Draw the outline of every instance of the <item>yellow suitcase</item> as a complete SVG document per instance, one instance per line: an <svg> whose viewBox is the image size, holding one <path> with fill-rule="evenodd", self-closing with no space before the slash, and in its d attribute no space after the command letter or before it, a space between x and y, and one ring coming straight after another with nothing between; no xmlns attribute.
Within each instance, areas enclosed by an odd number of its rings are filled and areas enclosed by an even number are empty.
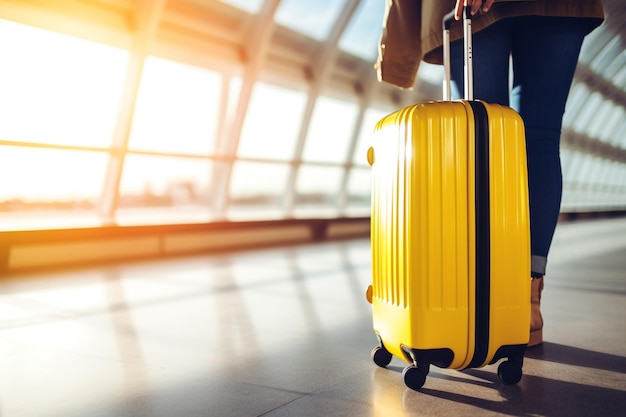
<svg viewBox="0 0 626 417"><path fill-rule="evenodd" d="M377 125L373 146L368 151L368 160L372 168L372 205L371 222L372 284L368 289L368 299L372 304L374 330L380 342L372 352L373 361L382 368L389 364L393 355L409 363L402 375L407 386L417 390L423 386L431 364L445 368L460 369L480 367L508 358L497 369L502 382L513 384L521 379L524 353L529 339L530 315L530 247L526 155L524 127L520 116L511 108L471 99L471 91L465 91L467 100L430 102L409 106L382 119ZM464 19L471 49L471 23Z"/></svg>

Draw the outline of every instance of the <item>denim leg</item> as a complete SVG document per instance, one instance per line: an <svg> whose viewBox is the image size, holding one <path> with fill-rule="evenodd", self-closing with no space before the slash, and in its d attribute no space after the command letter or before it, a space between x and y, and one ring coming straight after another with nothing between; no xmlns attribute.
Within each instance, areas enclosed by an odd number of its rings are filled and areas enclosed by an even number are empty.
<svg viewBox="0 0 626 417"><path fill-rule="evenodd" d="M548 253L559 216L562 191L562 176L560 160L560 140L563 114L584 37L587 32L587 23L576 19L532 16L522 18L517 18L513 26L515 31L512 51L514 80L511 95L511 106L517 110L524 121L526 133L529 187L532 260L532 276L544 276Z"/></svg>
<svg viewBox="0 0 626 417"><path fill-rule="evenodd" d="M496 23L473 35L473 65L474 87L474 98L497 104L509 105L509 59L512 46L511 34L505 21ZM451 99L458 99L463 98L464 88L464 50L463 39L451 43Z"/></svg>
<svg viewBox="0 0 626 417"><path fill-rule="evenodd" d="M525 16L502 20L473 35L474 97L492 103L509 105L518 111L524 121L526 133L529 185L532 263L531 268L532 276L544 276L548 253L559 216L562 191L562 178L559 149L563 114L584 36L589 32L589 22L583 19L531 16ZM463 98L463 40L453 42L451 46L451 93L453 99ZM513 57L513 87L509 98L509 56Z"/></svg>

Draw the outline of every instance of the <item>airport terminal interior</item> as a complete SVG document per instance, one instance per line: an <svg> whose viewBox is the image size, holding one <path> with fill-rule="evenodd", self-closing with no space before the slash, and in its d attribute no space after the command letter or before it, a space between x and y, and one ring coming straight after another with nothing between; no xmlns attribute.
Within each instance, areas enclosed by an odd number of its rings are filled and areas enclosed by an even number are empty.
<svg viewBox="0 0 626 417"><path fill-rule="evenodd" d="M543 295L544 343L526 350L521 381L506 385L498 376L498 363L460 370L431 366L423 387L417 390L405 386L403 370L408 364L396 356L384 369L373 362L370 351L378 344L366 290L372 282L371 216L372 178L367 156L377 120L410 104L442 99L443 69L423 62L412 90L402 90L378 81L374 67L386 4L379 0L0 0L0 389L0 417L65 417L448 416L622 416L626 395L626 5L620 0L604 0L605 20L584 41L563 120L561 139L563 194L560 216L549 257Z"/></svg>

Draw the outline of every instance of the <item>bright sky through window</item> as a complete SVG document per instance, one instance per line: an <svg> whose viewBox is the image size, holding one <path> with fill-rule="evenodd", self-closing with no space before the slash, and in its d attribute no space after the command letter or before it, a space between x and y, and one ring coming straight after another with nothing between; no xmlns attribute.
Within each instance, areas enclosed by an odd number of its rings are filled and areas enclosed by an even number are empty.
<svg viewBox="0 0 626 417"><path fill-rule="evenodd" d="M11 22L0 20L0 56L2 60L0 67L0 138L7 140L103 147L110 144L115 124L128 56L127 51Z"/></svg>
<svg viewBox="0 0 626 417"><path fill-rule="evenodd" d="M282 0L276 13L275 19L278 24L285 26L302 33L316 40L324 40L328 35L333 25L336 21L345 4L345 0Z"/></svg>
<svg viewBox="0 0 626 417"><path fill-rule="evenodd" d="M262 5L264 0L219 0L232 5L236 7L251 13L255 13L258 12Z"/></svg>
<svg viewBox="0 0 626 417"><path fill-rule="evenodd" d="M381 34L385 2L380 0L363 0L356 10L354 15L339 42L339 47L348 52L367 60L373 61L376 58L379 38Z"/></svg>
<svg viewBox="0 0 626 417"><path fill-rule="evenodd" d="M0 20L0 55L2 61L0 72L0 140L102 148L110 146L113 135L128 56L126 51L6 21ZM38 200L79 200L85 198L94 198L100 193L106 162L106 154L15 147L2 150L2 177L11 179L0 184L0 201L7 199Z"/></svg>
<svg viewBox="0 0 626 417"><path fill-rule="evenodd" d="M130 143L130 148L143 150L187 153L214 154L222 79L219 73L160 58L149 57L146 61L137 103Z"/></svg>

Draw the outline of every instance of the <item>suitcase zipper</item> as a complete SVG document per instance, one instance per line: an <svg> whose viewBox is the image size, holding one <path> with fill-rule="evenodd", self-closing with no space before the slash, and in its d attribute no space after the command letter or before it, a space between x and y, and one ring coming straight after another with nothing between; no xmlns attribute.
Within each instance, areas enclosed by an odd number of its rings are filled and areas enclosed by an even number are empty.
<svg viewBox="0 0 626 417"><path fill-rule="evenodd" d="M473 356L468 367L480 367L487 361L489 346L490 306L490 215L489 128L488 115L484 104L478 101L468 101L474 114L475 136L475 230L476 240L475 245L476 255L475 288L475 346Z"/></svg>

